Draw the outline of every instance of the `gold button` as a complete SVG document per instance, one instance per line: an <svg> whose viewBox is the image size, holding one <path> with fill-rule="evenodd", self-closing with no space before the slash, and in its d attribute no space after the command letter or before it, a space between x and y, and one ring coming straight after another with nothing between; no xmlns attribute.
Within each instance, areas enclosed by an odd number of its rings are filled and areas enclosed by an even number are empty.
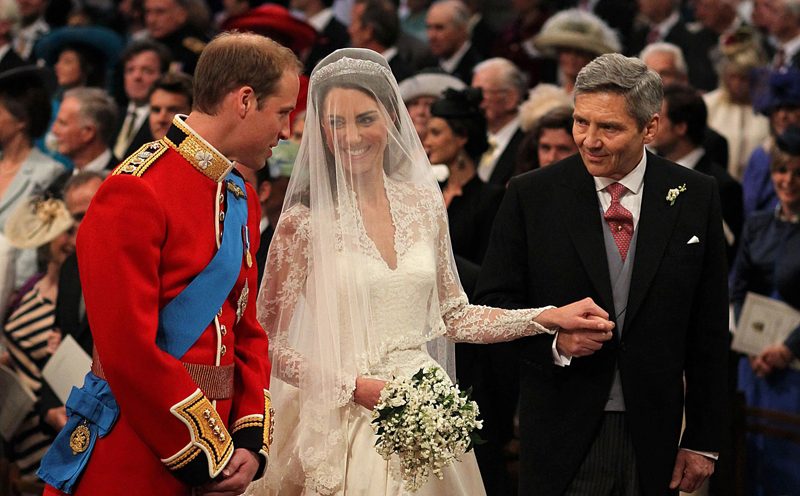
<svg viewBox="0 0 800 496"><path fill-rule="evenodd" d="M223 308L221 306L217 313L217 316L220 317L221 317L223 312Z"/></svg>
<svg viewBox="0 0 800 496"><path fill-rule="evenodd" d="M222 336L225 336L227 333L227 329L225 325L221 325L220 328L220 332Z"/></svg>
<svg viewBox="0 0 800 496"><path fill-rule="evenodd" d="M225 355L227 350L225 345L222 345L220 348L220 355L223 356Z"/></svg>
<svg viewBox="0 0 800 496"><path fill-rule="evenodd" d="M222 222L224 221L225 216L225 212L220 212L219 217L219 221Z"/></svg>
<svg viewBox="0 0 800 496"><path fill-rule="evenodd" d="M221 204L225 202L224 201L225 197L223 193L220 193L219 197L219 201Z"/></svg>

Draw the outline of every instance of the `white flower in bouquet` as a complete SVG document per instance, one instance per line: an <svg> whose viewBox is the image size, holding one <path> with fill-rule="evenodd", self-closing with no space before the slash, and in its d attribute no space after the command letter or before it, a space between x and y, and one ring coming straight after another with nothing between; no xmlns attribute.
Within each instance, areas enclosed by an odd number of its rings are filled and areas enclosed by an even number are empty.
<svg viewBox="0 0 800 496"><path fill-rule="evenodd" d="M405 487L411 491L415 491L424 485L432 473L439 479L443 478L442 469L457 460L472 448L474 443L482 443L476 431L482 428L482 421L477 419L479 412L477 403L469 399L469 391L462 391L455 385L451 384L442 370L435 366L419 371L410 378L401 378L388 382L381 392L380 400L373 412L373 428L377 435L376 449L386 461L393 455L397 455L400 462L400 474Z"/></svg>

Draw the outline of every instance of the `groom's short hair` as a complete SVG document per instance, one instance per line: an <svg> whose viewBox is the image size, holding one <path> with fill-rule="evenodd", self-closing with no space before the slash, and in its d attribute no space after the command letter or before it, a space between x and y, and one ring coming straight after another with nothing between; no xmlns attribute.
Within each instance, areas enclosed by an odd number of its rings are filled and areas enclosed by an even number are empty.
<svg viewBox="0 0 800 496"><path fill-rule="evenodd" d="M574 95L593 93L613 93L621 95L625 98L627 111L637 122L640 129L644 127L660 109L663 96L663 86L660 76L654 71L648 68L639 58L627 57L617 53L603 54L596 58L580 71L576 79Z"/></svg>

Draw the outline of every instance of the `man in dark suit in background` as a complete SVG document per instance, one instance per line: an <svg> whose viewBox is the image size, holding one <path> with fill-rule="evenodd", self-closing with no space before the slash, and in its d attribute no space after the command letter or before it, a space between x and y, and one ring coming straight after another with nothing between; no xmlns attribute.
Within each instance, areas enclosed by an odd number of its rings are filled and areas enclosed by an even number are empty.
<svg viewBox="0 0 800 496"><path fill-rule="evenodd" d="M396 45L401 31L399 18L395 7L391 0L355 0L351 12L351 22L348 29L352 47L371 49L383 55L386 59L395 78L399 82L413 75L414 71L410 64L402 58Z"/></svg>
<svg viewBox="0 0 800 496"><path fill-rule="evenodd" d="M727 248L727 259L730 265L735 255L739 237L744 221L742 187L723 167L710 158L703 147L704 134L707 118L707 110L703 97L695 90L685 85L667 85L664 92L664 99L660 113L659 131L651 145L658 154L671 161L711 176L715 178L720 196Z"/></svg>
<svg viewBox="0 0 800 496"><path fill-rule="evenodd" d="M335 17L332 8L333 0L290 0L290 7L303 13L307 22L314 27L318 35L305 61L304 73L309 74L320 60L337 49L349 46L350 40L346 26Z"/></svg>
<svg viewBox="0 0 800 496"><path fill-rule="evenodd" d="M501 58L491 58L480 63L475 67L471 86L481 89L483 98L480 104L487 121L489 149L483 155L478 166L478 175L485 182L504 186L512 176L515 169L518 148L523 139L524 134L520 127L519 106L527 96L527 76L509 60Z"/></svg>
<svg viewBox="0 0 800 496"><path fill-rule="evenodd" d="M73 252L62 264L58 282L58 294L55 311L55 326L60 332L57 342L61 341L65 335L71 335L87 354L92 355L93 343L85 308L78 270L77 257ZM102 173L89 171L76 174L70 178L64 186L63 197L68 210L74 219L76 232L94 195L99 188L104 178ZM42 397L39 407L43 419L58 432L65 424L67 419L64 405L47 384L43 382Z"/></svg>
<svg viewBox="0 0 800 496"><path fill-rule="evenodd" d="M19 55L14 50L12 44L12 34L20 23L20 13L15 0L0 0L0 73L12 69L25 65L25 63Z"/></svg>
<svg viewBox="0 0 800 496"><path fill-rule="evenodd" d="M429 7L426 19L426 25L429 44L432 54L439 59L439 66L447 73L459 78L467 85L471 82L473 69L482 59L479 53L469 40L469 24L470 14L465 4L460 0L439 0Z"/></svg>
<svg viewBox="0 0 800 496"><path fill-rule="evenodd" d="M691 493L712 473L726 426L727 304L725 249L718 193L713 179L645 152L644 148L657 134L662 93L661 78L637 59L607 53L581 69L576 82L573 136L580 154L511 180L497 218L475 297L481 303L510 308L563 303L588 295L610 313L616 323L613 340L601 344L584 335L527 338L518 342L520 357L520 494L555 495L675 495L679 489ZM680 436L684 407L686 427Z"/></svg>

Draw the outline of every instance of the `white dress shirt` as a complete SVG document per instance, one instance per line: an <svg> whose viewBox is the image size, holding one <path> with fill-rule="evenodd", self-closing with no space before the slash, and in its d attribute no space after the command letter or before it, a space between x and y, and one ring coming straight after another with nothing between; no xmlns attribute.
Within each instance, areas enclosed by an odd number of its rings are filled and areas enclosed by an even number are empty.
<svg viewBox="0 0 800 496"><path fill-rule="evenodd" d="M72 174L75 175L81 172L89 171L96 172L105 172L106 165L112 157L112 153L110 149L106 148L102 153L89 162L82 168L74 167Z"/></svg>
<svg viewBox="0 0 800 496"><path fill-rule="evenodd" d="M490 156L489 155L485 161L482 157L478 169L478 175L484 182L488 182L496 166L498 160L505 150L516 132L520 127L520 121L518 116L517 116L496 133L488 133L488 138L490 142L494 141L495 147Z"/></svg>
<svg viewBox="0 0 800 496"><path fill-rule="evenodd" d="M468 50L471 46L471 41L466 41L452 56L446 59L440 59L439 61L440 67L444 70L449 74L452 74L455 70L463 57Z"/></svg>
<svg viewBox="0 0 800 496"><path fill-rule="evenodd" d="M636 167L624 177L618 181L607 177L594 177L595 187L601 209L604 213L611 205L611 194L605 188L613 183L618 182L626 187L626 192L620 197L620 204L631 212L633 218L634 234L638 225L638 221L640 217L643 194L643 181L647 163L647 155L643 148L643 155ZM562 367L570 365L572 357L561 355L556 346L558 333L556 333L551 349L554 363Z"/></svg>

